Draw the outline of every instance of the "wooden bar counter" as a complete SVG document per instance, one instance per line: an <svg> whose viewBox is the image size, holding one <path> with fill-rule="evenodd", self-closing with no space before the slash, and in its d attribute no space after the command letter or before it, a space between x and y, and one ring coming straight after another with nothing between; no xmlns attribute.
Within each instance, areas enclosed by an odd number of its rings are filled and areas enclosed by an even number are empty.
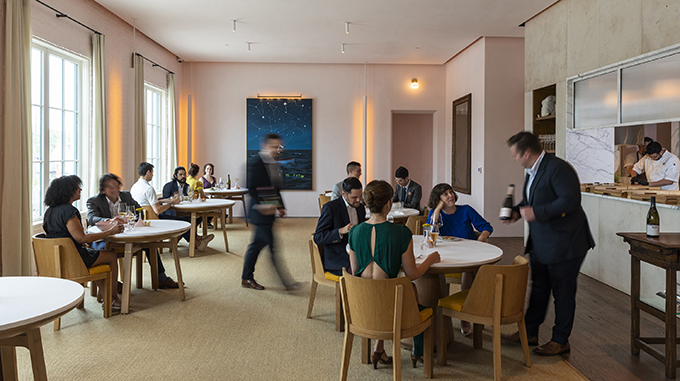
<svg viewBox="0 0 680 381"><path fill-rule="evenodd" d="M623 237L624 241L630 245L631 265L631 349L633 355L638 355L641 349L665 364L666 378L676 379L677 357L676 299L675 297L677 272L680 268L680 233L661 233L660 237L654 238L647 237L645 233L620 233L616 235ZM640 299L640 261L642 261L665 270L667 296L664 305L657 305ZM665 322L665 337L640 337L640 310L647 312ZM665 350L663 353L650 345L655 344L665 344Z"/></svg>

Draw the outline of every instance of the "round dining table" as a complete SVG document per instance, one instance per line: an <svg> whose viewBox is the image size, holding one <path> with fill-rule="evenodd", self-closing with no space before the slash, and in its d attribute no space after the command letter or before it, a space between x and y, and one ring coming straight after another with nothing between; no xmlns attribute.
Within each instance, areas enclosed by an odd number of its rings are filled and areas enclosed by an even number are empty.
<svg viewBox="0 0 680 381"><path fill-rule="evenodd" d="M16 379L17 370L15 346L22 346L28 348L30 353L34 379L39 380L47 380L45 363L40 331L40 327L64 315L82 302L84 293L82 285L73 281L59 278L26 276L16 277L0 277L0 356L2 363L2 371L8 381Z"/></svg>
<svg viewBox="0 0 680 381"><path fill-rule="evenodd" d="M237 201L241 201L243 206L244 216L246 226L248 226L247 212L246 207L245 196L248 192L248 188L236 188L228 189L212 188L204 189L204 193L214 199L225 199ZM229 211L229 224L233 224L233 213L232 206L228 207Z"/></svg>
<svg viewBox="0 0 680 381"><path fill-rule="evenodd" d="M405 224L409 217L416 216L420 215L420 211L418 209L410 208L402 208L398 209L394 208L388 213L388 219L392 216L394 223L401 224L401 225ZM370 211L366 208L366 218L368 219L370 216Z"/></svg>
<svg viewBox="0 0 680 381"><path fill-rule="evenodd" d="M123 277L123 285L121 314L125 314L129 313L131 280L132 258L133 253L143 248L150 248L150 264L152 268L152 278L157 277L156 262L157 264L156 254L157 256L156 248L166 247L170 249L174 259L181 301L185 300L184 286L183 281L179 258L177 252L177 247L178 237L191 228L190 224L186 221L162 219L164 220L146 220L150 226L138 226L131 230L108 236L105 240L109 243L116 243L124 245L124 263L122 271ZM98 227L92 226L87 230L90 232L97 232L101 231ZM169 243L163 244L168 239ZM152 284L158 282L152 280Z"/></svg>
<svg viewBox="0 0 680 381"><path fill-rule="evenodd" d="M217 216L223 221L225 221L226 209L232 207L236 202L232 200L216 199L212 199L200 200L184 201L171 207L174 211L181 213L189 214L191 219L190 223L191 231L191 237L189 253L190 257L194 257L195 251L195 244L197 228L196 223L197 216L202 216L202 232L203 236L207 236L207 217L212 216ZM225 245L225 250L229 252L229 247L226 228L226 224L222 223L222 229Z"/></svg>

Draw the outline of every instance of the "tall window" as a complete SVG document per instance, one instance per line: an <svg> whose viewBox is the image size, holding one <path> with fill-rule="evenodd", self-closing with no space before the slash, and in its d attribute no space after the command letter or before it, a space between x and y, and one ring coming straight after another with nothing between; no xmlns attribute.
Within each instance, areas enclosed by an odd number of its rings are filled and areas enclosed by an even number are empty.
<svg viewBox="0 0 680 381"><path fill-rule="evenodd" d="M34 42L31 61L32 145L33 172L32 177L32 200L34 220L41 219L45 209L43 202L45 192L50 182L57 177L81 173L81 142L83 138L83 117L82 113L83 97L83 71L87 61L59 49L38 44ZM81 209L82 203L75 205Z"/></svg>
<svg viewBox="0 0 680 381"><path fill-rule="evenodd" d="M155 169L154 173L154 177L151 184L157 192L161 190L161 185L167 177L168 168L162 159L161 147L165 145L165 109L164 105L165 95L165 91L149 84L145 84L146 134L146 161L154 165Z"/></svg>

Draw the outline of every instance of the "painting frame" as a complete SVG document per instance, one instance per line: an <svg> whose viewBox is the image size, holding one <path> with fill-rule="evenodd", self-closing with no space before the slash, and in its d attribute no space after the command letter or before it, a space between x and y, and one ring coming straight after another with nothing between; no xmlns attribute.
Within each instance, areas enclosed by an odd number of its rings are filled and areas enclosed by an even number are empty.
<svg viewBox="0 0 680 381"><path fill-rule="evenodd" d="M470 93L457 99L452 102L452 152L451 185L454 191L469 195L471 194L471 124L472 120L471 113L472 94Z"/></svg>

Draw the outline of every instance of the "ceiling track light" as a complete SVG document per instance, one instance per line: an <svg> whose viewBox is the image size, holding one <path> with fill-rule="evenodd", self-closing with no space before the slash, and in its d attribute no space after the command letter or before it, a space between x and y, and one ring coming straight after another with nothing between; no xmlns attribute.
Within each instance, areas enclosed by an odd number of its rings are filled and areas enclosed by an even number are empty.
<svg viewBox="0 0 680 381"><path fill-rule="evenodd" d="M350 24L349 22L345 22L345 30L346 34L349 34L349 24Z"/></svg>
<svg viewBox="0 0 680 381"><path fill-rule="evenodd" d="M345 51L345 44L343 43L341 43L341 51L344 55Z"/></svg>
<svg viewBox="0 0 680 381"><path fill-rule="evenodd" d="M236 20L234 19L230 21L232 21L232 32L236 32Z"/></svg>
<svg viewBox="0 0 680 381"><path fill-rule="evenodd" d="M251 42L246 42L247 46L247 52L251 52Z"/></svg>

